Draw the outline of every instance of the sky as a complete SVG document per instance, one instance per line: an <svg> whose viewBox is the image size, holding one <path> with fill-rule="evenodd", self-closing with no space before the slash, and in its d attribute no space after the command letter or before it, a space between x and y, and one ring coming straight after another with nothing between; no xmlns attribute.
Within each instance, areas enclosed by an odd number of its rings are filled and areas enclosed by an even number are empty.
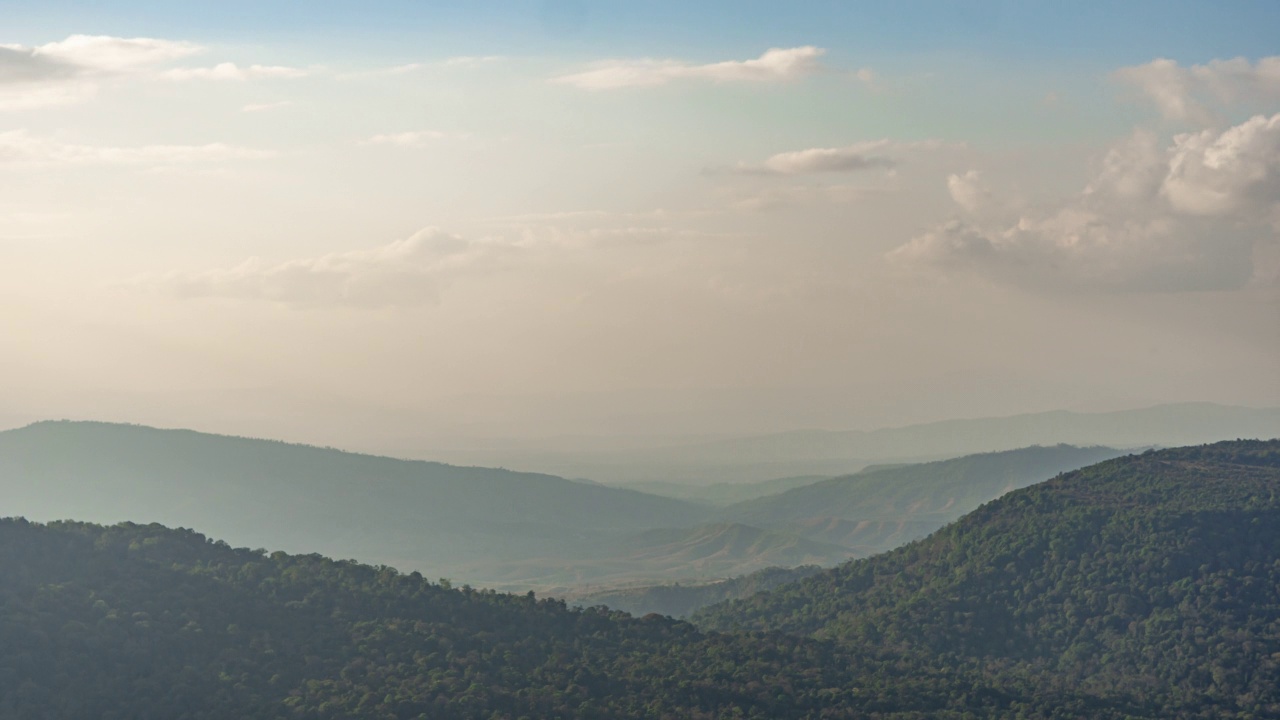
<svg viewBox="0 0 1280 720"><path fill-rule="evenodd" d="M53 417L138 422L361 448L508 438L717 436L808 428L859 429L1057 409L1104 411L1183 401L1280 406L1280 40L1280 5L1273 2L1016 3L1012 2L244 2L0 2L0 427Z"/></svg>

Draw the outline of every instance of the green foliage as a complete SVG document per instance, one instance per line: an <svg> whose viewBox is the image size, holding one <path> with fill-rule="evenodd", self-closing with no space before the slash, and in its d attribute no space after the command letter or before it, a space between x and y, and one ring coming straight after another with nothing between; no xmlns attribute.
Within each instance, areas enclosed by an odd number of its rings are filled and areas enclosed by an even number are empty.
<svg viewBox="0 0 1280 720"><path fill-rule="evenodd" d="M1124 454L1113 448L1058 445L970 455L948 460L911 465L871 467L855 474L822 481L774 495L732 505L721 512L722 518L856 549L863 556L888 550L926 535L1008 491L1043 481L1061 473Z"/></svg>
<svg viewBox="0 0 1280 720"><path fill-rule="evenodd" d="M708 608L693 619L705 628L770 630L830 639L849 649L874 647L980 673L1001 687L1025 683L1042 689L1077 688L1091 696L1127 702L1164 716L1280 716L1280 441L1241 441L1153 452L1105 462L1005 496L926 539L876 557L853 562L774 591Z"/></svg>
<svg viewBox="0 0 1280 720"><path fill-rule="evenodd" d="M1002 693L955 693L974 684L910 661L852 656L825 642L778 635L706 634L685 623L653 615L637 619L603 608L567 609L564 602L433 584L415 574L323 558L234 549L190 531L126 524L108 528L80 523L39 524L5 519L0 528L0 688L0 718L107 718L760 718L821 717L960 717L1033 707L1031 701ZM1039 705L1048 718L1056 698Z"/></svg>
<svg viewBox="0 0 1280 720"><path fill-rule="evenodd" d="M745 575L716 582L701 584L673 584L608 590L568 597L571 602L582 605L603 605L635 615L654 613L680 618L686 617L697 609L728 600L742 598L814 575L823 569L817 565L803 565L795 568L770 567Z"/></svg>

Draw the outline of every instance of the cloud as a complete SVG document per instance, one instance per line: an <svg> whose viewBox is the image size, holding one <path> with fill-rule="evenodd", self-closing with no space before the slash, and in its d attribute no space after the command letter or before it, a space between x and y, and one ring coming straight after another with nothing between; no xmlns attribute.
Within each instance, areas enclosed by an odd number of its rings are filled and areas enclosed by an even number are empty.
<svg viewBox="0 0 1280 720"><path fill-rule="evenodd" d="M559 265L571 254L613 249L641 248L678 240L701 241L726 235L662 226L567 227L550 224L522 224L506 227L502 234L468 239L430 226L406 238L377 247L272 263L253 257L232 268L138 279L134 284L186 298L217 298L261 302L273 302L300 308L337 307L364 309L419 307L439 303L443 290L462 279L512 268L516 259L526 268L544 260Z"/></svg>
<svg viewBox="0 0 1280 720"><path fill-rule="evenodd" d="M1097 176L1078 196L1044 213L1024 214L1011 223L984 222L981 217L952 221L924 233L888 254L892 262L948 269L962 268L1018 284L1099 287L1119 290L1184 291L1235 289L1259 278L1252 261L1260 246L1274 242L1280 227L1280 116L1258 116L1223 131L1208 130L1177 135L1163 148L1153 134L1141 130L1109 152ZM972 215L984 197L974 173L948 178L954 200Z"/></svg>
<svg viewBox="0 0 1280 720"><path fill-rule="evenodd" d="M275 156L274 152L242 147L223 143L213 143L201 145L153 145L120 147L84 145L63 143L49 138L32 136L25 129L0 133L0 164L94 164L163 165L236 160L261 159Z"/></svg>
<svg viewBox="0 0 1280 720"><path fill-rule="evenodd" d="M641 59L601 61L589 70L553 78L553 82L590 90L607 90L631 87L655 87L679 80L697 80L715 82L786 82L812 75L824 70L819 58L825 54L825 49L810 46L790 48L771 48L759 57L743 61L728 61L698 65L677 60Z"/></svg>
<svg viewBox="0 0 1280 720"><path fill-rule="evenodd" d="M162 77L174 81L211 80L242 81L254 79L291 79L308 75L306 70L291 67L255 65L241 67L231 62L224 62L211 67L177 68L163 72Z"/></svg>
<svg viewBox="0 0 1280 720"><path fill-rule="evenodd" d="M149 38L122 38L106 36L73 35L64 40L37 46L0 45L0 109L25 109L78 102L95 95L97 82L105 78L143 71L157 65L200 52L202 48L196 44Z"/></svg>
<svg viewBox="0 0 1280 720"><path fill-rule="evenodd" d="M1112 75L1121 82L1135 87L1157 106L1163 115L1172 120L1212 126L1218 119L1213 107L1226 108L1242 104L1256 107L1261 103L1280 101L1280 56L1263 57L1252 64L1245 57L1226 60L1215 59L1206 64L1183 67L1173 60L1160 58L1146 64L1121 68Z"/></svg>
<svg viewBox="0 0 1280 720"><path fill-rule="evenodd" d="M196 44L151 38L123 38L106 36L72 35L65 40L32 47L17 45L0 45L0 82L36 81L69 77L78 75L127 72L163 63L201 52L202 48Z"/></svg>
<svg viewBox="0 0 1280 720"><path fill-rule="evenodd" d="M831 185L802 185L770 186L749 191L733 190L728 193L729 204L736 209L753 212L768 212L796 207L823 205L848 205L864 201L871 197L882 195L888 190L882 187L871 187L842 184Z"/></svg>
<svg viewBox="0 0 1280 720"><path fill-rule="evenodd" d="M233 268L194 274L170 275L157 284L180 296L191 298L223 298L276 302L300 307L342 306L369 309L397 306L420 306L439 302L441 288L458 274L486 263L512 247L502 242L468 240L433 228L426 228L407 238L379 247L271 264L252 258Z"/></svg>
<svg viewBox="0 0 1280 720"><path fill-rule="evenodd" d="M434 67L443 68L471 68L489 65L506 60L506 56L489 55L487 56L456 56L433 62L416 62L358 71L341 73L335 77L340 80L403 75Z"/></svg>
<svg viewBox="0 0 1280 720"><path fill-rule="evenodd" d="M834 148L813 148L776 154L758 165L742 162L725 169L712 168L710 172L727 172L746 175L790 175L851 172L870 169L895 167L900 162L888 154L916 150L929 150L944 147L944 143L934 140L904 142L883 139Z"/></svg>
<svg viewBox="0 0 1280 720"><path fill-rule="evenodd" d="M431 130L421 130L396 133L378 134L370 137L359 142L360 145L366 145L375 146L379 145L421 149L426 147L434 141L454 137L447 133Z"/></svg>
<svg viewBox="0 0 1280 720"><path fill-rule="evenodd" d="M972 215L979 215L992 204L992 193L983 182L977 170L971 170L963 175L952 174L948 177L947 184L949 193L953 201L966 212Z"/></svg>
<svg viewBox="0 0 1280 720"><path fill-rule="evenodd" d="M241 107L241 112L251 113L260 112L278 109L292 105L292 101L275 101L277 102L247 104Z"/></svg>

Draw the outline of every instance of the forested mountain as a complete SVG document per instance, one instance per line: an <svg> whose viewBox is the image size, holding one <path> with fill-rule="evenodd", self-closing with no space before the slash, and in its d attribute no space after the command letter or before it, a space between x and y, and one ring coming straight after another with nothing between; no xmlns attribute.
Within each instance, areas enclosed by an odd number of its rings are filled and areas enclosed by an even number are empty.
<svg viewBox="0 0 1280 720"><path fill-rule="evenodd" d="M602 548L647 529L695 524L705 517L705 509L681 501L545 475L401 460L284 443L126 425L80 422L46 422L0 433L0 514L43 520L70 518L99 522L136 521L199 528L242 546L312 552L387 564L476 583L499 579L493 567L548 558L560 561L597 556Z"/></svg>
<svg viewBox="0 0 1280 720"><path fill-rule="evenodd" d="M872 558L855 561L779 589L708 608L694 617L705 628L768 630L831 639L849 648L880 648L911 655L938 658L952 667L969 668L1050 689L1077 688L1092 696L1124 701L1161 716L1280 717L1280 440L1231 442L1153 452L1111 460L1002 497L924 540Z"/></svg>
<svg viewBox="0 0 1280 720"><path fill-rule="evenodd" d="M923 541L705 612L699 619L724 634L654 615L637 619L601 608L574 610L557 601L452 587L384 567L231 548L188 530L0 520L0 717L277 718L914 718L1172 718L1275 717L1280 714L1280 441L1224 443L1116 459L1004 496Z"/></svg>
<svg viewBox="0 0 1280 720"><path fill-rule="evenodd" d="M586 607L602 605L638 616L650 613L656 613L676 618L685 618L698 609L724 601L742 598L814 575L822 571L824 567L817 565L803 565L795 567L769 567L748 574L719 581L698 584L680 583L595 590L588 587L573 593L562 594L570 604Z"/></svg>
<svg viewBox="0 0 1280 720"><path fill-rule="evenodd" d="M11 519L0 524L0 717L36 720L71 718L163 718L167 720L219 720L223 718L391 719L644 718L955 718L1026 713L1034 717L1072 717L1089 708L1099 717L1118 716L1110 706L1071 694L1037 696L982 691L980 679L924 666L910 659L851 654L829 643L797 637L700 633L692 625L656 616L637 619L600 608L571 611L562 602L433 584L420 576L320 557L236 550L190 531L131 525L108 528L71 522L44 526Z"/></svg>
<svg viewBox="0 0 1280 720"><path fill-rule="evenodd" d="M891 467L870 468L857 474L829 479L778 494L732 505L720 512L722 519L798 535L817 541L843 545L866 555L887 550L924 536L1003 493L1048 479L1059 473L1123 454L1108 447L1076 447L1061 445L1050 447L1031 447L1011 451L979 454L943 461Z"/></svg>

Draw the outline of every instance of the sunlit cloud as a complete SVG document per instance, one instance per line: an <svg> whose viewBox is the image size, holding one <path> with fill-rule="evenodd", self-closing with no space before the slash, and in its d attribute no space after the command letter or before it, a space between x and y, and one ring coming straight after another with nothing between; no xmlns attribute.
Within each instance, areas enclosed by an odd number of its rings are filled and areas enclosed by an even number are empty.
<svg viewBox="0 0 1280 720"><path fill-rule="evenodd" d="M936 140L905 142L882 139L851 144L847 146L827 148L811 148L774 154L759 164L741 162L726 168L709 168L710 173L724 172L747 175L792 175L853 172L862 170L894 168L900 162L893 155L914 150L934 150L947 146L943 142Z"/></svg>
<svg viewBox="0 0 1280 720"><path fill-rule="evenodd" d="M1173 60L1161 58L1142 65L1121 68L1113 74L1117 80L1135 87L1170 120L1208 125L1218 122L1218 109L1280 100L1280 56L1263 57L1252 64L1246 58L1216 59L1202 65L1183 66Z"/></svg>
<svg viewBox="0 0 1280 720"><path fill-rule="evenodd" d="M241 107L241 112L250 113L269 111L286 107L293 105L291 101L275 101L277 102L259 103L255 103L247 104Z"/></svg>
<svg viewBox="0 0 1280 720"><path fill-rule="evenodd" d="M514 246L502 241L468 239L433 228L426 228L409 237L377 247L273 263L251 258L234 267L198 273L178 274L143 282L187 298L222 298L251 301L265 301L300 307L324 307L343 306L368 309L391 307L431 305L439 301L442 287L458 275L494 261Z"/></svg>
<svg viewBox="0 0 1280 720"><path fill-rule="evenodd" d="M164 78L177 81L204 80L245 81L255 79L289 79L303 77L309 73L305 70L295 67L254 65L242 67L230 62L224 62L211 67L175 68L161 73Z"/></svg>
<svg viewBox="0 0 1280 720"><path fill-rule="evenodd" d="M434 142L451 138L461 138L466 136L431 130L419 130L394 133L376 134L359 142L360 145L371 146L388 146L419 149L426 147Z"/></svg>
<svg viewBox="0 0 1280 720"><path fill-rule="evenodd" d="M150 71L156 66L201 52L204 48L192 43L149 38L123 38L107 36L73 35L64 40L36 46L0 45L0 109L19 110L76 103L94 97L98 83L105 79Z"/></svg>
<svg viewBox="0 0 1280 720"><path fill-rule="evenodd" d="M1185 291L1239 288L1256 278L1252 260L1260 243L1273 242L1280 225L1280 119L1280 115L1258 116L1222 131L1212 130L1177 135L1163 147L1151 132L1140 131L1111 150L1098 174L1078 196L1057 207L1024 213L1009 223L999 224L980 217L991 197L975 172L949 178L949 190L966 216L932 229L888 254L892 261L948 269L969 269L1004 280L1033 286L1074 285L1128 290Z"/></svg>
<svg viewBox="0 0 1280 720"><path fill-rule="evenodd" d="M705 64L694 64L683 61L667 59L626 59L601 61L588 70L557 77L552 81L588 90L607 90L632 87L654 87L681 80L696 80L714 82L787 82L816 74L824 69L820 59L827 51L812 45L792 48L773 48L763 53L760 57L743 61L727 61Z"/></svg>
<svg viewBox="0 0 1280 720"><path fill-rule="evenodd" d="M83 164L163 165L261 159L273 157L277 154L273 151L249 148L223 143L211 143L199 145L100 146L64 143L50 138L31 135L25 129L0 133L0 164L58 165Z"/></svg>

